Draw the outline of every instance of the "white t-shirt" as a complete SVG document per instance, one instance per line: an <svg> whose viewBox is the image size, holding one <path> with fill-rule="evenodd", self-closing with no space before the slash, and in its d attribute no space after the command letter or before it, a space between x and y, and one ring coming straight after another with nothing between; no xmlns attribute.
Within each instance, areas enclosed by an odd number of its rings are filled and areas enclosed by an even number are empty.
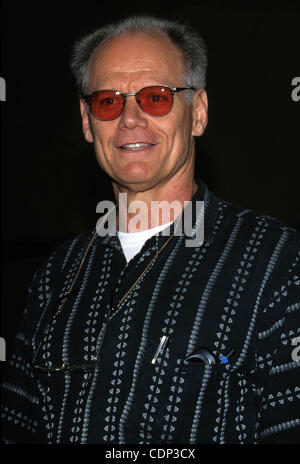
<svg viewBox="0 0 300 464"><path fill-rule="evenodd" d="M150 237L163 230L172 224L171 222L159 226L145 230L140 232L130 233L121 232L117 231L117 234L121 243L127 262L128 262L140 251L144 244Z"/></svg>

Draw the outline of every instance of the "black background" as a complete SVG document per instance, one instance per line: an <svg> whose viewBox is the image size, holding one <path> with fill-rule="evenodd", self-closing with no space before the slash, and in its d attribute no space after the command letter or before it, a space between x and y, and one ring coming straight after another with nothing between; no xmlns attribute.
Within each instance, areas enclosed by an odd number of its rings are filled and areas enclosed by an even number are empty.
<svg viewBox="0 0 300 464"><path fill-rule="evenodd" d="M293 77L300 76L300 38L299 29L300 9L297 3L243 3L242 7L233 2L183 1L179 3L142 0L126 2L26 2L2 1L1 77L6 80L6 102L1 102L2 193L2 326L0 335L6 339L9 354L24 304L26 289L35 270L51 251L65 240L95 225L97 219L96 206L99 201L113 199L111 186L95 161L92 145L86 143L81 132L79 106L74 82L69 68L70 52L73 41L97 27L130 14L147 13L165 17L186 20L200 32L207 44L209 61L208 74L209 123L206 132L197 143L197 174L217 196L246 208L270 215L300 230L299 191L299 152L300 102L294 102L291 97Z"/></svg>

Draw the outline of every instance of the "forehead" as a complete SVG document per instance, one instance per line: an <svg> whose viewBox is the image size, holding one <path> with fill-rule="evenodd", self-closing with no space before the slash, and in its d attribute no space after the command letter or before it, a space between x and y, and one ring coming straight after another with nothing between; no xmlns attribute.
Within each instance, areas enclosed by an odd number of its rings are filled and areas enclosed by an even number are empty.
<svg viewBox="0 0 300 464"><path fill-rule="evenodd" d="M118 89L122 90L122 86L128 90L128 86L137 84L147 85L153 83L157 83L175 86L179 86L183 85L182 79L184 70L182 53L174 46L168 37L162 33L158 32L153 32L149 33L127 33L115 38L109 40L95 50L91 57L89 64L89 86L91 91L104 86L118 85Z"/></svg>

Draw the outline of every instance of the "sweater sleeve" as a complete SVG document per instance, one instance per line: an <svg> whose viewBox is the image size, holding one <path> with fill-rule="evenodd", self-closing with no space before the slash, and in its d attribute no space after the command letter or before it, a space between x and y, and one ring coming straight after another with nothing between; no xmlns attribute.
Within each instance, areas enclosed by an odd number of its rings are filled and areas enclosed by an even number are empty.
<svg viewBox="0 0 300 464"><path fill-rule="evenodd" d="M47 403L47 388L42 385L36 371L32 366L33 359L45 328L45 320L47 319L51 302L56 296L56 292L65 291L64 283L65 275L71 281L84 252L87 243L90 239L91 232L87 233L69 240L56 249L52 253L40 267L34 275L27 291L25 307L12 352L3 366L1 411L2 421L2 438L5 443L51 443L51 430L49 430L49 423L53 417L53 413Z"/></svg>
<svg viewBox="0 0 300 464"><path fill-rule="evenodd" d="M36 325L33 315L35 307L39 306L36 301L36 290L40 286L42 278L41 274L38 270L34 276L27 291L26 304L15 340L14 347L3 368L2 383L2 397L1 406L2 428L2 439L5 444L41 443L41 436L43 432L42 413L40 396L37 390L34 374L31 364L33 357L32 334Z"/></svg>
<svg viewBox="0 0 300 464"><path fill-rule="evenodd" d="M259 402L258 415L259 422L258 433L258 443L300 443L300 325L299 321L300 311L300 284L299 253L291 266L287 269L288 277L285 282L277 283L276 290L272 292L272 296L263 309L264 325L258 334L257 355L257 362L260 380Z"/></svg>

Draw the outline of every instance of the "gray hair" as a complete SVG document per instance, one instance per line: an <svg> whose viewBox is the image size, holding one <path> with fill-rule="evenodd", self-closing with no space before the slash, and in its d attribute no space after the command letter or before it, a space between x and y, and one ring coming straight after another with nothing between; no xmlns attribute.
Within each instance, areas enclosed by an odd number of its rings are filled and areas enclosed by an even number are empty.
<svg viewBox="0 0 300 464"><path fill-rule="evenodd" d="M137 32L150 32L157 31L165 34L183 55L185 69L183 79L185 87L205 88L205 84L207 64L207 59L206 48L203 40L198 33L185 24L170 20L161 19L150 16L143 16L131 16L117 23L105 26L96 30L75 43L72 50L71 69L76 81L79 94L84 95L88 94L88 85L89 81L88 68L89 61L94 50L108 40L126 33ZM190 105L192 102L192 92L187 92L187 99Z"/></svg>

